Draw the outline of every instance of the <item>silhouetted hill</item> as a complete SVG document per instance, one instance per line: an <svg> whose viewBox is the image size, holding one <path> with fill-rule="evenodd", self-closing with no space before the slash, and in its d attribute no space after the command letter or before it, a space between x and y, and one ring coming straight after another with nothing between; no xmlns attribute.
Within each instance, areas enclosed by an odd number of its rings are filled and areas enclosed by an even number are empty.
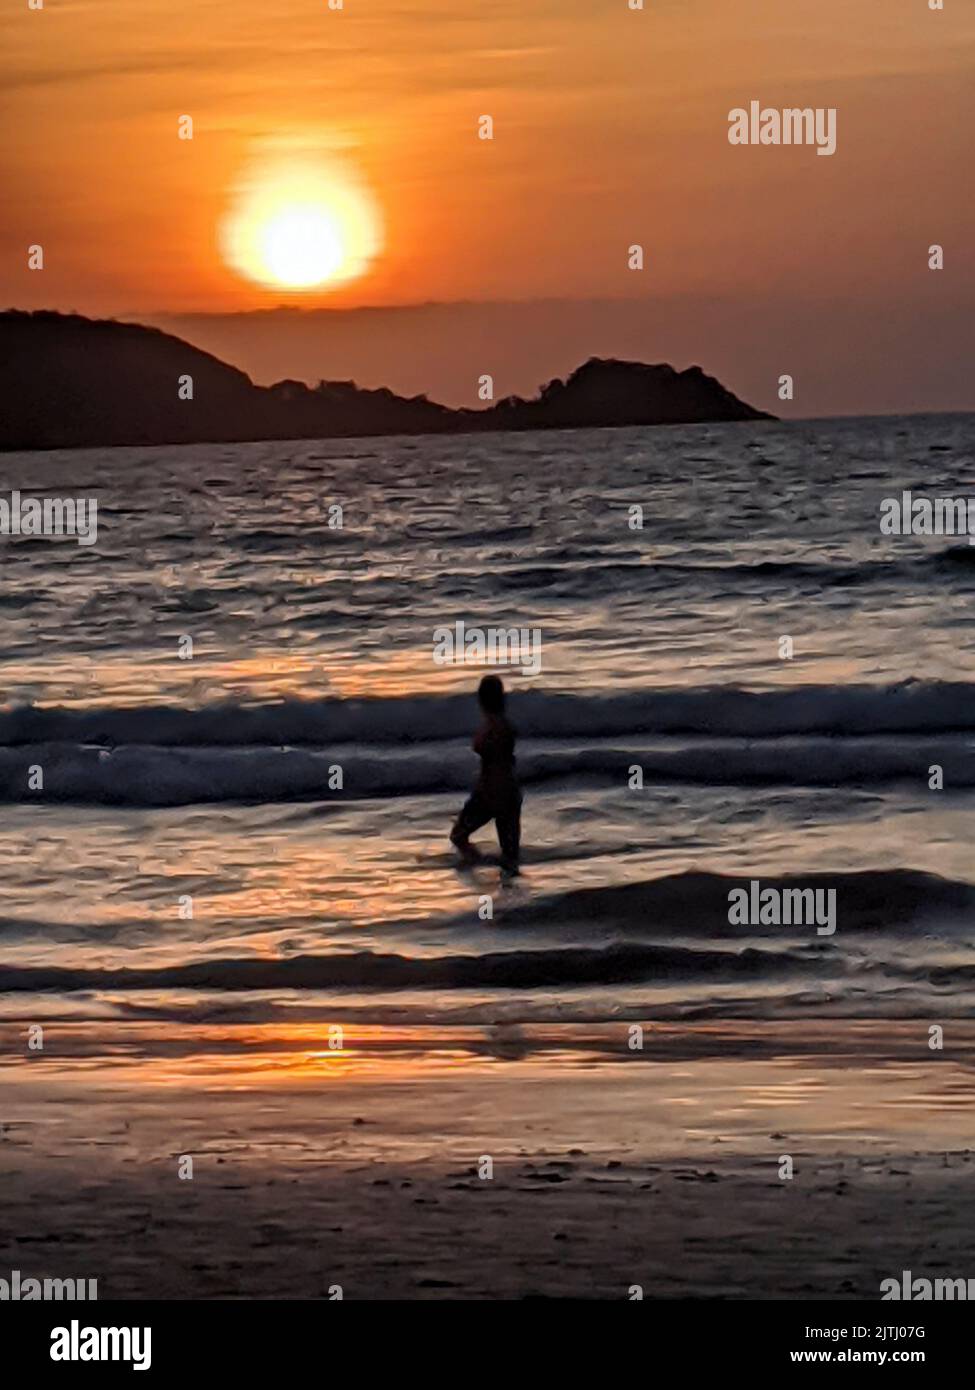
<svg viewBox="0 0 975 1390"><path fill-rule="evenodd" d="M533 401L511 397L486 410L452 410L420 396L405 399L386 389L361 389L352 382L321 382L315 389L294 380L258 387L242 372L172 335L144 326L45 311L10 311L0 313L0 353L5 367L0 383L0 448L7 450L452 432L662 424L773 418L746 405L695 366L679 374L673 368L591 358L565 381L551 381Z"/></svg>
<svg viewBox="0 0 975 1390"><path fill-rule="evenodd" d="M749 407L695 365L680 373L670 366L591 358L563 381L554 379L531 402L512 396L482 414L493 419L493 428L511 429L568 428L669 424L775 418Z"/></svg>

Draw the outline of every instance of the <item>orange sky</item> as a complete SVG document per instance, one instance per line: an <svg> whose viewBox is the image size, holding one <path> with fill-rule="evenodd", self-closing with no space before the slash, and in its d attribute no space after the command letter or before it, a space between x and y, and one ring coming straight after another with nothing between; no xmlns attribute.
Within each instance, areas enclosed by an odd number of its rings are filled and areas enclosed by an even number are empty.
<svg viewBox="0 0 975 1390"><path fill-rule="evenodd" d="M347 0L339 13L322 0L45 0L41 12L11 0L0 15L0 49L4 54L0 303L133 316L254 310L288 302L333 307L467 300L721 298L746 309L754 295L801 303L856 300L859 313L882 314L891 296L929 310L931 295L943 299L938 339L960 352L972 305L975 204L969 189L975 122L975 6L956 0L931 13L926 0L650 0L636 13L622 0ZM357 166L383 211L386 247L367 275L336 290L290 295L246 282L221 261L215 236L232 189L253 150L269 139L340 151ZM836 106L838 153L823 159L807 148L736 148L727 143L728 111L754 98L769 106ZM926 265L926 247L944 242L948 265L939 284ZM627 270L625 249L636 241L646 248L647 270ZM496 122L493 143L476 139L476 119L487 112ZM44 244L45 270L26 270L26 247ZM177 140L177 118L194 116L193 142Z"/></svg>

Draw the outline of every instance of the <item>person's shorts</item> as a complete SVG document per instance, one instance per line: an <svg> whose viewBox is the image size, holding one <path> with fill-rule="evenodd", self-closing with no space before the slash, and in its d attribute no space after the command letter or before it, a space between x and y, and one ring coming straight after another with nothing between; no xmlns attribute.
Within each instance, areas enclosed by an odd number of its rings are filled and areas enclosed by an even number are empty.
<svg viewBox="0 0 975 1390"><path fill-rule="evenodd" d="M522 798L519 792L503 799L489 798L476 789L463 807L452 830L452 839L466 839L478 829L494 820L502 853L510 859L517 858L520 846L520 815Z"/></svg>

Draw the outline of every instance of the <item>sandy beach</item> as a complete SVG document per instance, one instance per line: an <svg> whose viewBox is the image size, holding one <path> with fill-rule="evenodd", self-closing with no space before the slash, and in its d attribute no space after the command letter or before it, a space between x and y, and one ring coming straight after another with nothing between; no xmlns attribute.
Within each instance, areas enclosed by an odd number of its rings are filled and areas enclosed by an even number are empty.
<svg viewBox="0 0 975 1390"><path fill-rule="evenodd" d="M169 1042L150 1026L132 1026L105 1057L86 1027L48 1028L44 1054L27 1055L23 1029L3 1029L4 1120L0 1132L0 1178L5 1196L0 1271L30 1276L97 1278L99 1298L329 1298L391 1298L520 1299L534 1296L627 1299L638 1285L645 1298L878 1298L881 1279L901 1273L970 1275L968 1232L974 1219L971 1075L975 1027L954 1024L943 1054L929 1052L924 1025L831 1024L805 1028L708 1026L646 1029L643 1052L628 1051L625 1029L445 1030L402 1037L380 1030L346 1031L342 1052L330 1051L325 1029L200 1029ZM794 1177L779 1177L783 1156L792 1157Z"/></svg>

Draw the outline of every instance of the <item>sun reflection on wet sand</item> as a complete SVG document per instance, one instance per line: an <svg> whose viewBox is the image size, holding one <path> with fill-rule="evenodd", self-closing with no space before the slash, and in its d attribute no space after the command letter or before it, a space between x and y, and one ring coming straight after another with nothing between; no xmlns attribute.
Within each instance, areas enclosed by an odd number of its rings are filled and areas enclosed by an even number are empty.
<svg viewBox="0 0 975 1390"><path fill-rule="evenodd" d="M94 1025L51 1025L45 1051L25 1067L23 1029L9 1024L1 1027L2 1073L16 1107L49 1086L69 1100L79 1076L105 1100L120 1091L155 1104L165 1095L198 1096L290 1096L300 1124L304 1094L323 1102L330 1095L359 1103L372 1094L381 1123L427 1125L429 1112L463 1126L464 1107L491 1105L496 1086L555 1114L572 1111L584 1093L587 1131L599 1113L618 1131L652 1129L660 1143L668 1131L716 1142L763 1139L783 1128L794 1141L818 1146L841 1135L866 1139L893 1131L928 1148L933 1124L943 1144L970 1136L975 1094L975 1024L954 1024L951 1055L931 1062L920 1023L811 1024L798 1039L792 1026L746 1023L676 1026L647 1024L642 1051L627 1048L628 1028L615 1025L399 1029L337 1025L181 1026L179 1033L153 1023L114 1023L109 1043Z"/></svg>

